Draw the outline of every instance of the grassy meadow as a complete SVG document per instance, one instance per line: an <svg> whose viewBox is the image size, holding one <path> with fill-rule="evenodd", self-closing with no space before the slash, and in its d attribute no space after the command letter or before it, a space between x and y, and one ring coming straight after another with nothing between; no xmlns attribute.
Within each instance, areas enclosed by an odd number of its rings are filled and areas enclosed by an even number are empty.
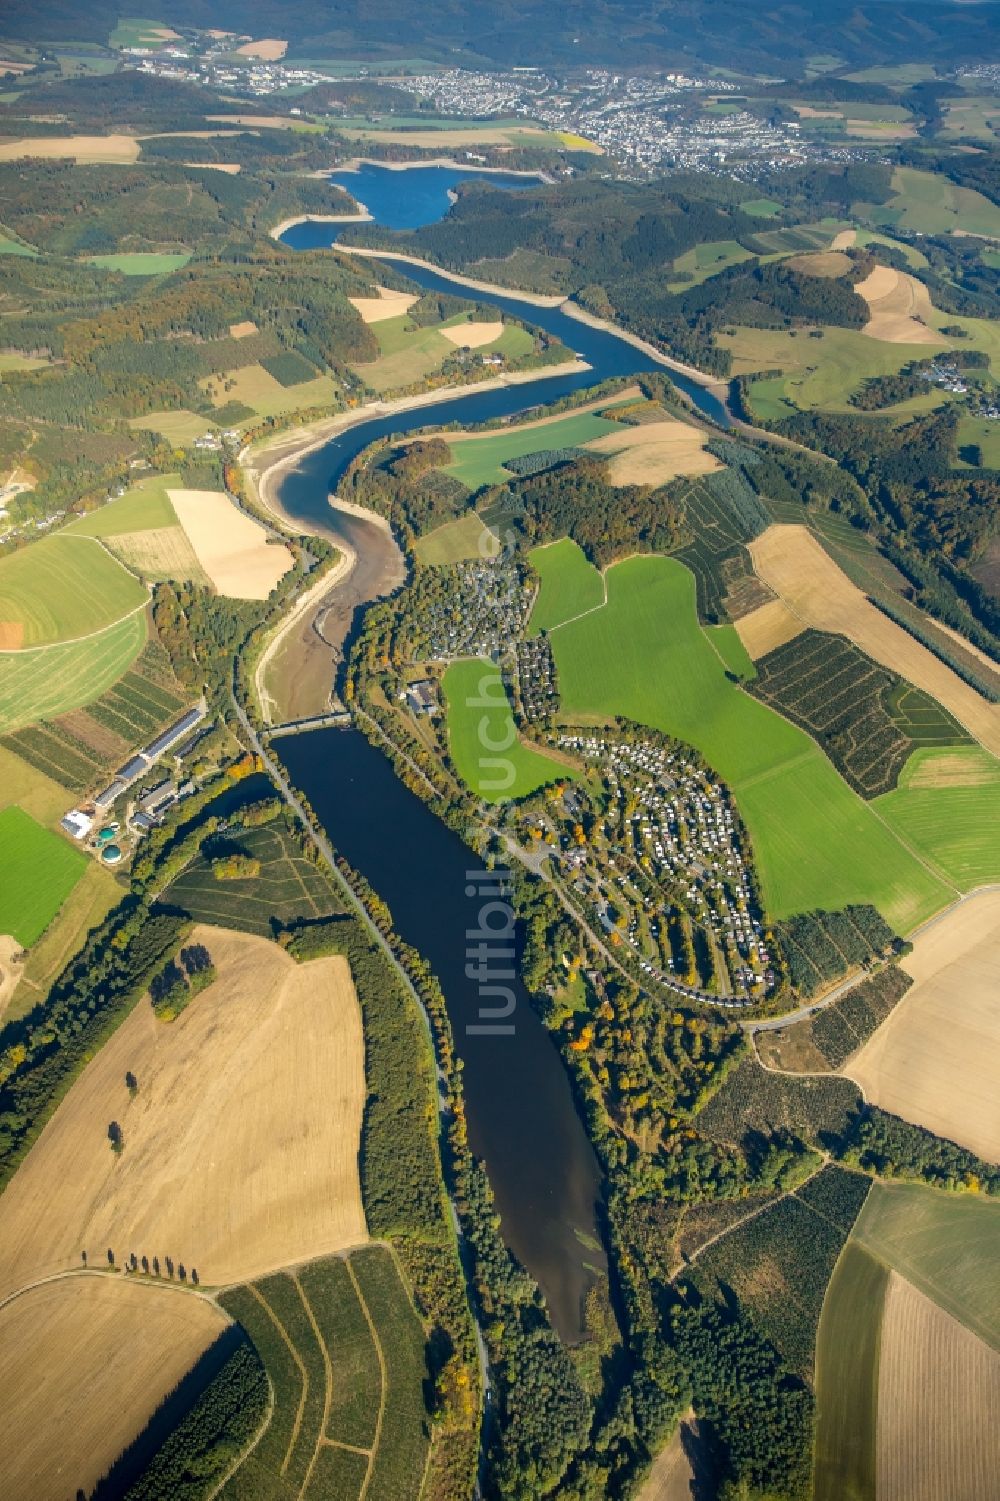
<svg viewBox="0 0 1000 1501"><path fill-rule="evenodd" d="M178 524L177 517L167 494L167 489L180 487L180 474L175 474L149 476L133 486L122 496L86 514L66 528L66 533L94 537L109 537L152 529L171 527Z"/></svg>
<svg viewBox="0 0 1000 1501"><path fill-rule="evenodd" d="M565 765L526 747L519 740L499 669L486 659L467 659L450 664L442 683L446 706L450 752L456 768L464 783L489 803L523 798L547 783L572 777L573 773ZM489 699L489 708L474 701Z"/></svg>
<svg viewBox="0 0 1000 1501"><path fill-rule="evenodd" d="M142 416L129 419L129 426L134 429L157 432L169 442L182 446L191 444L196 439L219 425L203 415L182 409L147 413Z"/></svg>
<svg viewBox="0 0 1000 1501"><path fill-rule="evenodd" d="M697 747L733 790L750 832L768 911L774 919L819 907L836 909L852 902L873 902L897 929L905 932L947 903L950 889L934 877L850 788L811 738L738 688L727 676L723 662L696 618L694 577L678 562L655 555L624 560L607 571L608 606L551 632L564 716L623 715L673 734Z"/></svg>
<svg viewBox="0 0 1000 1501"><path fill-rule="evenodd" d="M805 330L778 330L738 327L733 334L719 333L716 341L733 353L733 375L751 374L757 371L780 369L783 375L753 382L749 394L754 410L769 421L796 411L817 409L852 412L848 398L870 378L896 373L913 360L925 359L935 351L935 346L886 343L850 329L823 327L821 338L814 338Z"/></svg>
<svg viewBox="0 0 1000 1501"><path fill-rule="evenodd" d="M812 1501L876 1501L876 1450L879 1350L883 1306L890 1268L871 1255L852 1237L844 1247L827 1290L818 1329L816 1361L816 1396L817 1408Z"/></svg>
<svg viewBox="0 0 1000 1501"><path fill-rule="evenodd" d="M105 269L117 271L127 276L148 276L163 275L183 267L191 258L189 252L170 253L148 252L125 252L92 256L87 258L89 264Z"/></svg>
<svg viewBox="0 0 1000 1501"><path fill-rule="evenodd" d="M425 566L436 566L492 555L496 545L496 538L475 510L470 510L453 521L442 524L418 539L414 546L415 555Z"/></svg>
<svg viewBox="0 0 1000 1501"><path fill-rule="evenodd" d="M922 748L915 751L904 766L896 788L875 800L877 814L902 838L961 890L1000 880L1000 840L996 837L1000 822L1000 762L980 746L962 746L951 748Z"/></svg>
<svg viewBox="0 0 1000 1501"><path fill-rule="evenodd" d="M910 167L896 167L892 177L893 196L886 204L865 206L864 216L879 224L928 235L947 234L957 229L991 238L1000 237L1000 207L975 190L953 184L944 175Z"/></svg>
<svg viewBox="0 0 1000 1501"><path fill-rule="evenodd" d="M852 1238L871 1255L890 1266L994 1349L1000 1351L1000 1283L996 1276L997 1259L1000 1254L1000 1203L971 1193L959 1194L915 1184L876 1181L856 1224Z"/></svg>
<svg viewBox="0 0 1000 1501"><path fill-rule="evenodd" d="M0 933L11 935L27 949L39 938L83 874L88 858L64 838L44 828L21 808L12 806L0 811L0 868L4 873L0 903Z"/></svg>
<svg viewBox="0 0 1000 1501"><path fill-rule="evenodd" d="M668 283L668 290L681 291L701 283L731 266L752 258L752 254L736 241L732 240L706 242L690 249L673 261L674 280Z"/></svg>
<svg viewBox="0 0 1000 1501"><path fill-rule="evenodd" d="M603 604L605 599L604 583L599 573L587 560L580 546L568 537L557 542L533 549L529 554L529 560L539 576L539 591L529 620L529 635L535 635L561 624L590 609Z"/></svg>
<svg viewBox="0 0 1000 1501"><path fill-rule="evenodd" d="M473 490L489 485L503 483L511 475L501 467L508 459L545 451L580 446L593 439L622 430L620 425L592 412L567 415L552 422L519 426L473 436L452 444L452 461L445 468L445 472L453 475Z"/></svg>
<svg viewBox="0 0 1000 1501"><path fill-rule="evenodd" d="M4 644L25 647L68 641L97 632L144 605L148 597L145 587L95 541L61 534L40 540L0 560L0 621L13 635L20 626L20 640L8 640Z"/></svg>
<svg viewBox="0 0 1000 1501"><path fill-rule="evenodd" d="M147 638L147 625L144 612L137 611L105 630L79 641L28 651L0 652L0 733L14 730L43 718L51 718L94 701L125 673L142 650Z"/></svg>

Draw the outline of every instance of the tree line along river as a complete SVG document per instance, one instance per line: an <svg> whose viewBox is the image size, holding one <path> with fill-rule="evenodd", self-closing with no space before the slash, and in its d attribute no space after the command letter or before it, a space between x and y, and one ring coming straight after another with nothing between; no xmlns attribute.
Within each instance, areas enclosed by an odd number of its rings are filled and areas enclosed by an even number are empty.
<svg viewBox="0 0 1000 1501"><path fill-rule="evenodd" d="M490 887L488 873L458 837L397 779L387 759L355 730L319 730L281 741L281 757L293 781L306 795L335 846L390 906L398 933L426 957L441 982L464 1075L470 1146L486 1163L506 1242L540 1284L556 1327L569 1341L582 1336L585 1293L607 1262L601 1246L601 1173L575 1104L565 1068L518 978L503 981L515 993L510 1032L477 1032L482 1002L474 955ZM328 499L353 458L374 440L444 423L481 423L554 401L608 379L664 369L651 355L609 330L582 323L556 308L538 306L511 293L472 291L443 273L392 259L391 265L425 290L465 295L542 328L580 355L590 369L482 391L357 423L305 455L281 480L277 496L282 510L304 530L321 531L363 558L387 547L385 532L361 517L332 509ZM445 213L449 187L471 174L440 168L431 192L422 168L347 177L346 183L389 228L409 227ZM313 249L333 244L339 226L312 222L290 227L281 238L290 248ZM711 392L672 370L669 377L719 426L729 426L727 409ZM344 583L344 605L353 610L378 594L377 580L358 567Z"/></svg>

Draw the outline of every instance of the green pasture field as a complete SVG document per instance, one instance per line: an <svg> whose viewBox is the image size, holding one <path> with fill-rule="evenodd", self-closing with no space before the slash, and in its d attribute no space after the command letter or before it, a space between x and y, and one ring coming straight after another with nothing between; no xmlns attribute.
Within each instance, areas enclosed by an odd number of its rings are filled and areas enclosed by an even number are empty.
<svg viewBox="0 0 1000 1501"><path fill-rule="evenodd" d="M529 620L529 634L534 635L570 620L587 610L603 604L605 599L604 585L600 574L587 560L580 546L568 537L557 542L533 549L529 554L529 560L540 578L539 591Z"/></svg>
<svg viewBox="0 0 1000 1501"><path fill-rule="evenodd" d="M961 890L1000 880L1000 762L980 746L960 746L952 748L923 748L915 750L902 769L896 789L876 799L873 805L886 824Z"/></svg>
<svg viewBox="0 0 1000 1501"><path fill-rule="evenodd" d="M0 811L0 864L4 877L0 891L0 933L10 935L26 948L34 944L44 931L83 874L87 864L87 857L65 839L44 828L20 807L12 806Z"/></svg>
<svg viewBox="0 0 1000 1501"><path fill-rule="evenodd" d="M94 540L59 534L44 538L0 560L0 622L23 624L23 647L67 641L98 632L144 605L149 596L145 587Z"/></svg>
<svg viewBox="0 0 1000 1501"><path fill-rule="evenodd" d="M818 1329L816 1359L816 1430L813 1479L813 1501L876 1501L876 1442L879 1357L882 1314L890 1270L852 1238L845 1244L826 1293Z"/></svg>
<svg viewBox="0 0 1000 1501"><path fill-rule="evenodd" d="M445 467L444 472L454 475L473 491L486 485L503 483L512 476L501 467L507 459L548 450L581 446L590 440L621 430L619 425L593 412L568 415L543 425L514 426L498 432L489 432L452 443L452 462Z"/></svg>
<svg viewBox="0 0 1000 1501"><path fill-rule="evenodd" d="M109 38L109 46L120 49L131 47L155 47L160 40L156 32L168 28L165 21L131 17L120 19Z"/></svg>
<svg viewBox="0 0 1000 1501"><path fill-rule="evenodd" d="M744 645L735 626L727 624L705 627L705 633L722 660L725 668L741 679L752 680L757 676L757 670Z"/></svg>
<svg viewBox="0 0 1000 1501"><path fill-rule="evenodd" d="M104 269L115 270L127 276L147 276L162 275L181 268L191 259L190 253L174 253L135 252L91 256L87 258L88 263Z"/></svg>
<svg viewBox="0 0 1000 1501"><path fill-rule="evenodd" d="M496 549L497 539L474 509L452 521L442 524L418 539L414 545L415 556L425 565L441 565L492 555Z"/></svg>
<svg viewBox="0 0 1000 1501"><path fill-rule="evenodd" d="M525 746L518 740L511 709L498 667L484 659L464 659L450 664L441 682L445 699L450 752L458 773L469 788L487 802L501 802L522 798L551 782L573 778L572 769ZM491 707L473 701L489 699ZM509 766L512 775L508 782L506 773Z"/></svg>
<svg viewBox="0 0 1000 1501"><path fill-rule="evenodd" d="M689 250L673 261L673 273L688 273L683 281L668 282L668 289L672 291L683 291L701 283L728 267L753 258L751 253L733 239L706 242Z"/></svg>
<svg viewBox="0 0 1000 1501"><path fill-rule="evenodd" d="M220 408L235 401L252 410L257 416L268 417L317 406L333 406L337 393L332 377L321 375L291 387L284 386L259 364L252 364L227 371L225 380L233 383L232 389L223 390L220 378L216 376L200 383L205 390L210 384L217 394L216 403ZM210 425L201 419L200 435Z"/></svg>
<svg viewBox="0 0 1000 1501"><path fill-rule="evenodd" d="M848 80L861 83L871 82L883 84L891 88L905 89L915 84L933 79L937 74L933 64L903 63L896 65L876 66L844 75Z"/></svg>
<svg viewBox="0 0 1000 1501"><path fill-rule="evenodd" d="M183 447L192 444L195 439L218 427L218 423L208 417L182 409L147 413L142 416L129 419L129 426L134 429L157 432L170 443Z"/></svg>
<svg viewBox="0 0 1000 1501"><path fill-rule="evenodd" d="M380 392L409 385L437 371L448 354L456 352L455 347L440 333L440 326L421 327L412 325L407 314L370 325L380 348L379 357L371 363L355 366L356 371L371 389Z"/></svg>
<svg viewBox="0 0 1000 1501"><path fill-rule="evenodd" d="M848 786L813 740L731 682L710 640L697 621L694 577L680 562L657 555L627 559L607 570L608 605L551 632L564 717L623 715L674 735L697 747L732 789L750 832L768 912L775 919L816 908L838 909L852 902L873 902L897 931L906 932L944 905L951 895Z"/></svg>
<svg viewBox="0 0 1000 1501"><path fill-rule="evenodd" d="M26 355L18 352L5 352L0 355L0 376L5 373L27 371L38 369L47 365L51 362L44 357Z"/></svg>
<svg viewBox="0 0 1000 1501"><path fill-rule="evenodd" d="M763 218L773 218L782 212L782 205L776 201L761 196L761 198L744 200L739 206L740 210L744 213Z"/></svg>
<svg viewBox="0 0 1000 1501"><path fill-rule="evenodd" d="M944 140L969 139L991 143L995 142L995 129L1000 121L1000 103L995 96L982 96L949 101L940 135Z"/></svg>
<svg viewBox="0 0 1000 1501"><path fill-rule="evenodd" d="M982 457L982 465L987 468L1000 469L1000 421L963 415L959 421L957 438L959 449L968 446L974 446L980 449Z"/></svg>
<svg viewBox="0 0 1000 1501"><path fill-rule="evenodd" d="M984 247L980 253L980 258L985 265L994 270L1000 270L1000 251Z"/></svg>
<svg viewBox="0 0 1000 1501"><path fill-rule="evenodd" d="M270 1419L256 1447L237 1468L221 1495L231 1501L252 1495L275 1497L298 1494L312 1467L308 1494L349 1499L364 1493L372 1501L417 1501L426 1465L428 1419L424 1396L427 1368L424 1331L390 1252L380 1245L353 1252L348 1259L331 1258L314 1262L297 1274L281 1273L224 1292L218 1301L244 1327L266 1369L274 1397Z"/></svg>
<svg viewBox="0 0 1000 1501"><path fill-rule="evenodd" d="M259 874L250 880L216 881L210 866L210 855L197 857L165 892L163 900L186 911L197 921L231 927L270 938L273 931L272 918L287 924L298 918L311 919L330 915L339 909L327 880L315 865L306 860L287 827L281 822L235 833L235 841L241 850L262 862Z"/></svg>
<svg viewBox="0 0 1000 1501"><path fill-rule="evenodd" d="M507 322L500 336L489 344L481 347L478 353L492 353L499 354L511 361L522 359L532 354L535 347L534 337L527 329L517 324Z"/></svg>
<svg viewBox="0 0 1000 1501"><path fill-rule="evenodd" d="M976 190L958 186L942 175L910 167L896 167L892 177L893 198L883 205L854 206L856 212L876 223L926 234L947 234L957 229L990 237L1000 237L1000 208Z"/></svg>
<svg viewBox="0 0 1000 1501"><path fill-rule="evenodd" d="M10 238L0 233L0 255L13 255L29 257L36 257L38 253L37 249L22 242Z"/></svg>
<svg viewBox="0 0 1000 1501"><path fill-rule="evenodd" d="M996 1350L1000 1351L1000 1282L995 1273L1000 1252L1000 1204L994 1199L911 1184L876 1181L856 1224L852 1238L871 1255L893 1269Z"/></svg>
<svg viewBox="0 0 1000 1501"><path fill-rule="evenodd" d="M934 327L939 329L943 326L958 327L963 331L963 337L947 338L947 343L954 349L975 349L987 354L993 375L1000 377L1000 322L990 319L953 315L934 309L930 321Z"/></svg>
<svg viewBox="0 0 1000 1501"><path fill-rule="evenodd" d="M166 492L168 487L175 488L180 486L180 475L174 474L149 476L130 488L124 495L97 509L86 514L66 528L67 533L95 537L109 537L147 530L170 527L178 524L176 514Z"/></svg>
<svg viewBox="0 0 1000 1501"><path fill-rule="evenodd" d="M812 338L806 329L796 331L738 327L733 334L719 333L716 342L733 353L733 375L751 374L759 370L782 370L782 376L752 383L749 393L752 406L763 415L789 415L779 404L803 410L853 411L847 399L870 378L897 373L905 365L934 353L938 346L894 344L870 338L859 331L823 326L821 338ZM953 342L943 338L941 350Z"/></svg>
<svg viewBox="0 0 1000 1501"><path fill-rule="evenodd" d="M0 653L0 734L15 730L43 718L51 718L93 702L127 671L146 643L147 625L144 612L136 612L104 631L80 641L26 651Z"/></svg>
<svg viewBox="0 0 1000 1501"><path fill-rule="evenodd" d="M67 809L66 791L58 783L35 768L9 748L0 742L0 810L17 805L41 824L55 824Z"/></svg>

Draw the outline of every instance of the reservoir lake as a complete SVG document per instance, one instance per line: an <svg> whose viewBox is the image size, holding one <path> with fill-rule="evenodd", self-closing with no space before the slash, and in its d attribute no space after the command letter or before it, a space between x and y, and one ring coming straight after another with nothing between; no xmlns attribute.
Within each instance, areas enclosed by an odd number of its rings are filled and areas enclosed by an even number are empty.
<svg viewBox="0 0 1000 1501"><path fill-rule="evenodd" d="M482 1036L466 1029L478 1019L478 984L466 977L466 951L482 902L474 873L483 869L461 840L397 779L387 759L355 730L319 730L281 741L281 756L293 781L309 799L334 844L390 906L398 932L426 957L441 982L463 1069L470 1145L487 1166L506 1242L540 1285L559 1333L570 1342L584 1335L583 1308L587 1290L607 1262L601 1246L601 1173L574 1102L566 1069L518 980L512 1034ZM282 477L277 493L282 510L296 523L348 545L361 559L386 538L371 521L331 507L328 500L351 460L372 441L441 424L478 423L527 411L613 377L656 371L666 373L706 415L728 428L730 414L713 393L665 366L609 329L591 327L557 308L537 306L513 293L471 290L442 272L393 259L394 268L424 289L466 296L547 330L588 363L589 369L470 394L359 422L305 455ZM475 174L451 168L363 169L336 176L388 228L409 228L444 217L451 188ZM309 222L291 226L280 238L292 249L331 247L343 225ZM351 612L380 591L359 589L358 569L345 582ZM490 176L492 183L517 190L533 180Z"/></svg>

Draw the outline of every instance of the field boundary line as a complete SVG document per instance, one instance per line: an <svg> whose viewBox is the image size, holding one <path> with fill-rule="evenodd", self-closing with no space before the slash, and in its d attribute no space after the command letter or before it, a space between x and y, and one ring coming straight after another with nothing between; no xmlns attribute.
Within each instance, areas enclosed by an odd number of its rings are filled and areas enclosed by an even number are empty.
<svg viewBox="0 0 1000 1501"><path fill-rule="evenodd" d="M302 1377L302 1391L288 1447L279 1473L283 1477L297 1441L309 1386L308 1374L299 1354L279 1318L264 1296L253 1282L243 1284L269 1316L281 1335Z"/></svg>
<svg viewBox="0 0 1000 1501"><path fill-rule="evenodd" d="M354 1445L338 1439L331 1439L323 1435L320 1440L318 1447L334 1447L365 1456L366 1458L371 1459L373 1451L362 1447Z"/></svg>
<svg viewBox="0 0 1000 1501"><path fill-rule="evenodd" d="M17 649L0 649L0 657L21 658L31 654L49 651L58 648L76 644L93 639L115 629L125 621L146 610L152 597L149 593L143 603L126 612L116 620L96 630L83 635L52 642L48 642Z"/></svg>
<svg viewBox="0 0 1000 1501"><path fill-rule="evenodd" d="M328 1349L319 1328L305 1290L295 1273L290 1273L290 1278L298 1292L322 1354L325 1376L324 1406L322 1424L299 1494L300 1498L305 1497L326 1432L332 1397L332 1368Z"/></svg>
<svg viewBox="0 0 1000 1501"><path fill-rule="evenodd" d="M372 1338L379 1364L381 1382L380 1401L368 1467L363 1485L359 1494L358 1501L365 1501L373 1470L375 1458L380 1444L381 1431L387 1398L388 1380L385 1358L378 1332L349 1257L345 1261L355 1294L364 1313Z"/></svg>

